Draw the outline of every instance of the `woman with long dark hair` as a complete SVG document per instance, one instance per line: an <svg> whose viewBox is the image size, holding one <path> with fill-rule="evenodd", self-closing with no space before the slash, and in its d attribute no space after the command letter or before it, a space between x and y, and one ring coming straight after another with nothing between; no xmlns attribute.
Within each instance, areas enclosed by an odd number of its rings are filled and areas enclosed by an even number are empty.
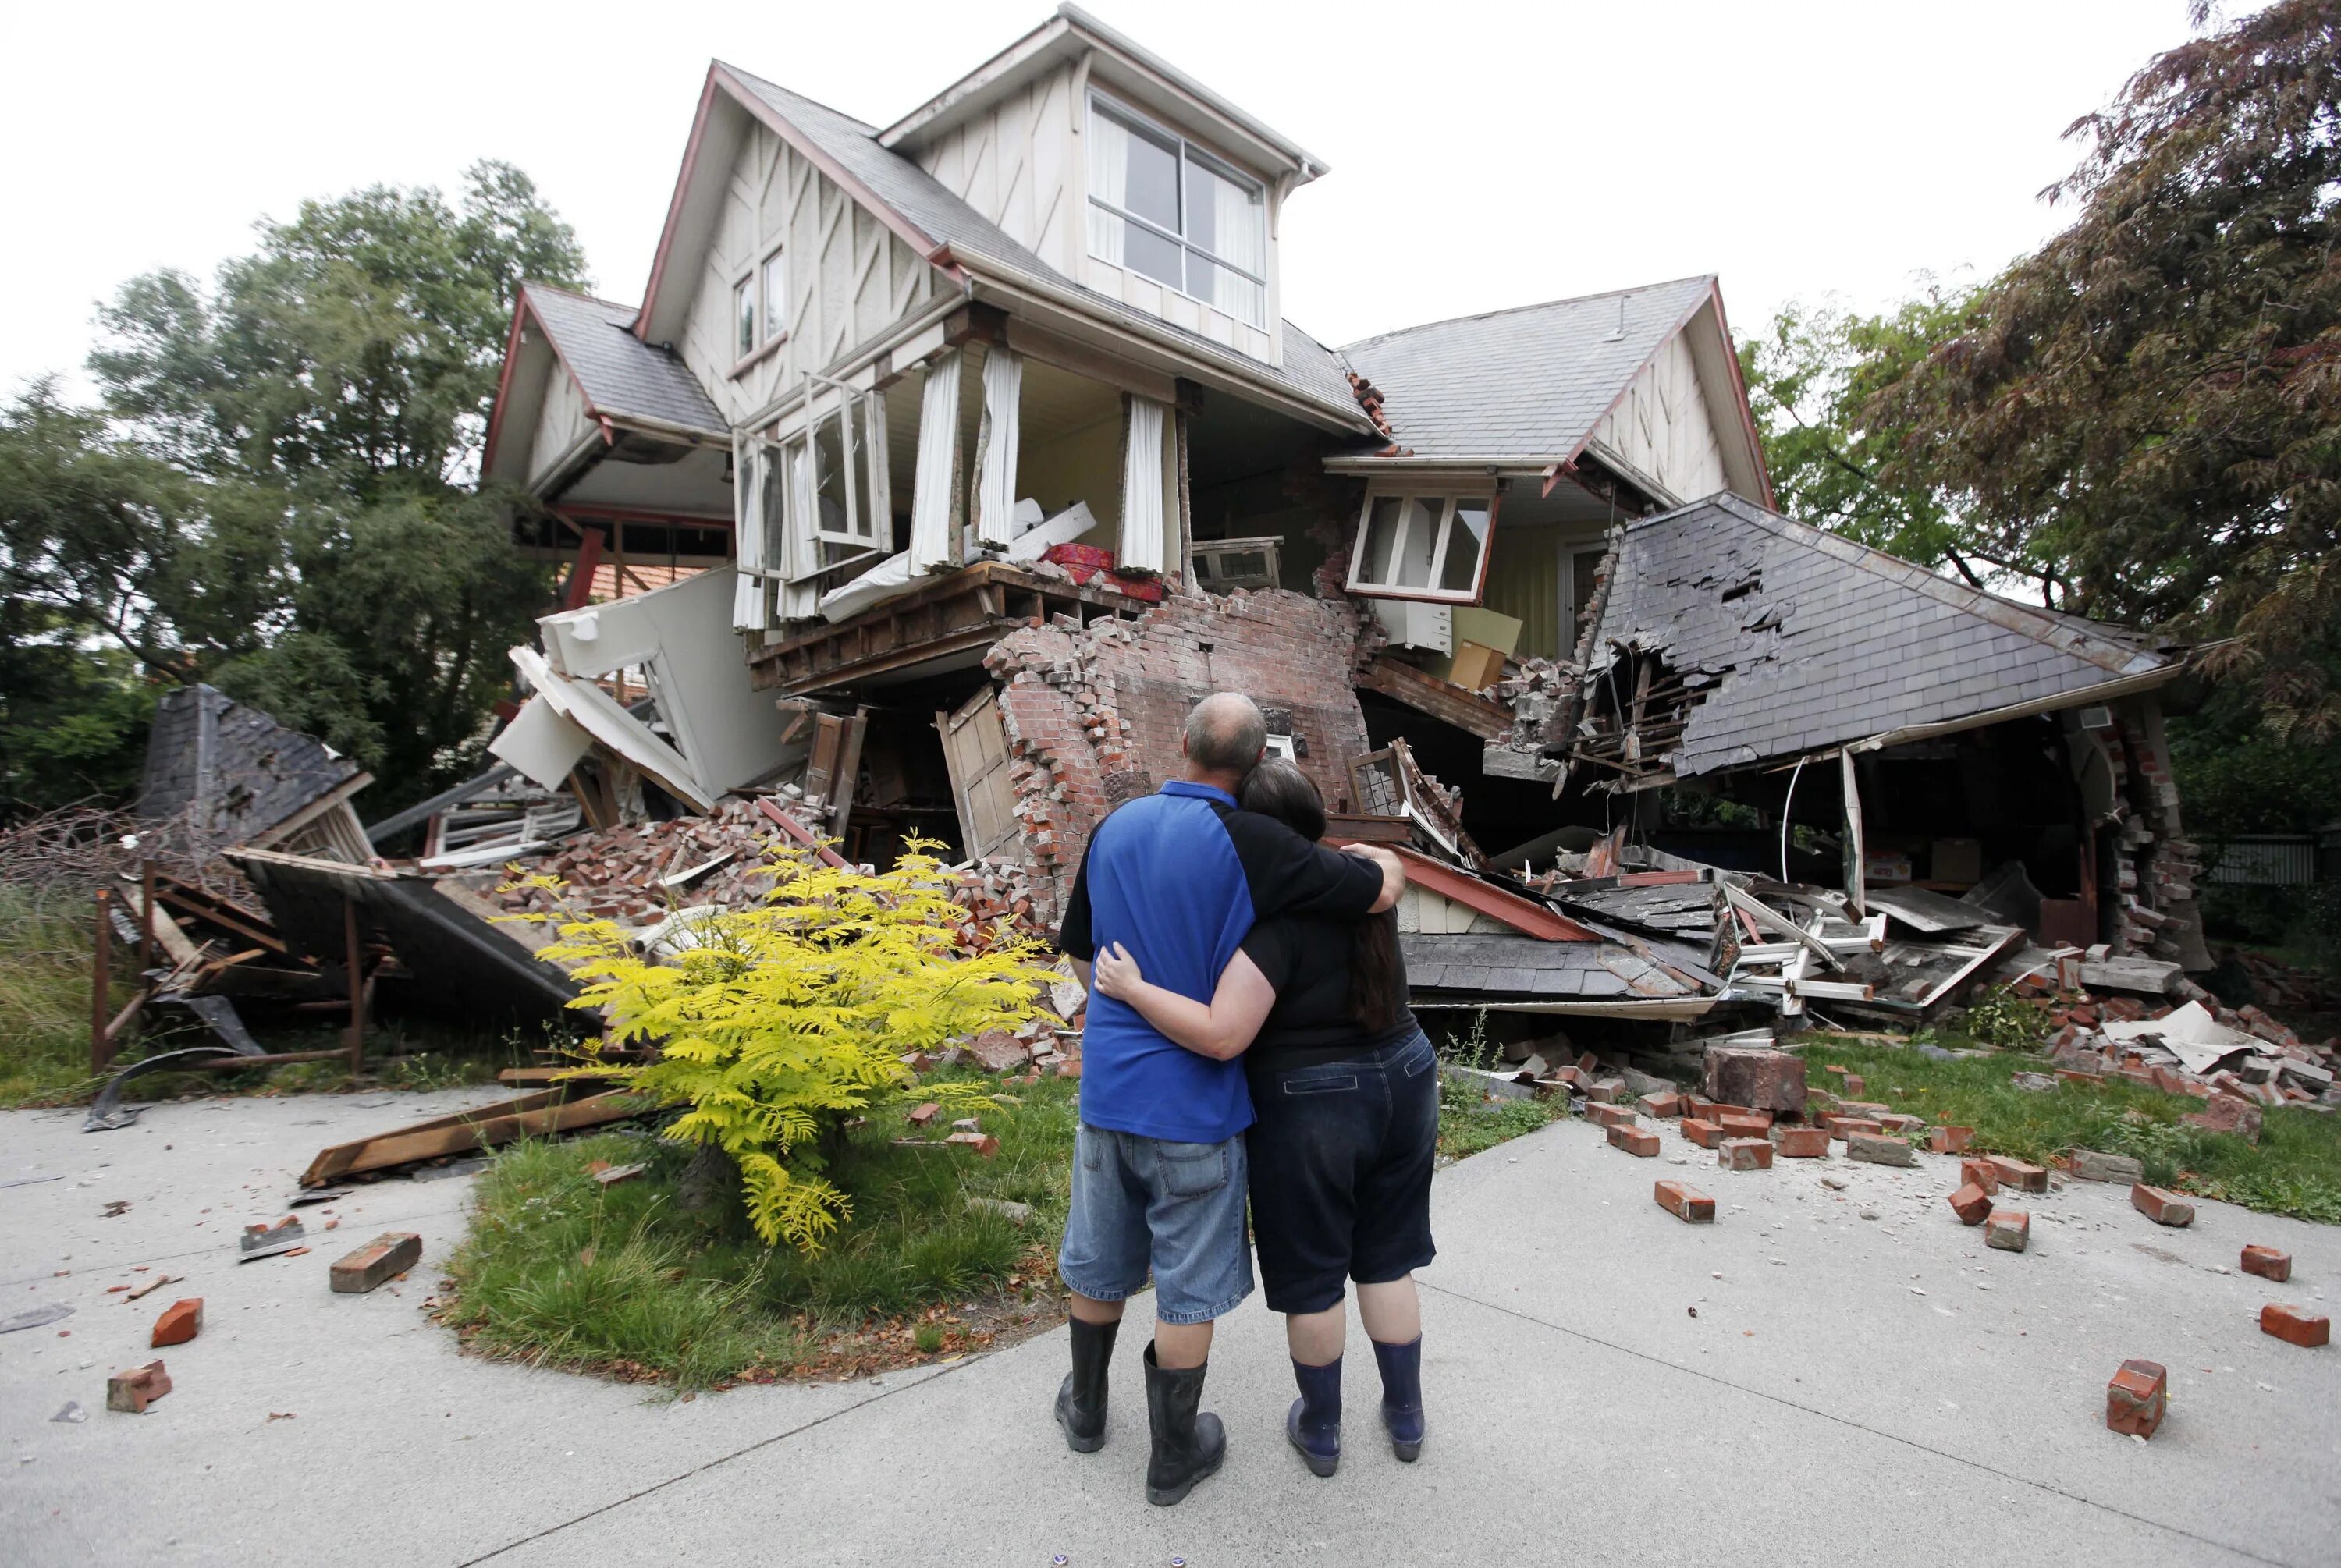
<svg viewBox="0 0 2341 1568"><path fill-rule="evenodd" d="M1299 1396L1288 1413L1288 1437L1314 1474L1330 1477L1339 1465L1345 1280L1357 1283L1360 1312L1382 1376L1382 1417L1399 1459L1414 1461L1422 1443L1420 1311L1412 1272L1433 1260L1428 1199L1437 1137L1438 1079L1434 1050L1405 1004L1406 983L1394 912L1356 920L1284 915L1256 924L1206 1004L1149 983L1119 946L1098 951L1093 980L1180 1046L1221 1060L1243 1055L1256 1120L1247 1135L1252 1225L1268 1306L1284 1314ZM1322 838L1328 821L1318 789L1293 763L1273 759L1254 769L1238 793L1242 809L1280 819L1310 840Z"/></svg>

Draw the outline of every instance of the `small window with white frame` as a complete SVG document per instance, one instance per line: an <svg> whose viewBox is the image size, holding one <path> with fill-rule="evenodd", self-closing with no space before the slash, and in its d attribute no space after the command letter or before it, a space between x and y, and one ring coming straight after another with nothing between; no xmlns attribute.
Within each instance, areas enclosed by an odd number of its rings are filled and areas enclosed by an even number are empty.
<svg viewBox="0 0 2341 1568"><path fill-rule="evenodd" d="M787 273L783 250L776 249L762 262L759 277L762 313L760 342L769 342L783 334L788 325Z"/></svg>
<svg viewBox="0 0 2341 1568"><path fill-rule="evenodd" d="M1480 598L1497 510L1497 497L1490 491L1426 485L1400 489L1376 484L1367 496L1351 552L1349 591L1361 596L1474 604Z"/></svg>
<svg viewBox="0 0 2341 1568"><path fill-rule="evenodd" d="M1218 158L1119 104L1092 94L1089 118L1089 243L1091 255L1165 284L1255 327L1266 327L1268 243L1265 194L1261 185Z"/></svg>
<svg viewBox="0 0 2341 1568"><path fill-rule="evenodd" d="M732 312L735 354L743 359L754 351L758 342L757 334L758 314L754 276L737 280L732 288Z"/></svg>

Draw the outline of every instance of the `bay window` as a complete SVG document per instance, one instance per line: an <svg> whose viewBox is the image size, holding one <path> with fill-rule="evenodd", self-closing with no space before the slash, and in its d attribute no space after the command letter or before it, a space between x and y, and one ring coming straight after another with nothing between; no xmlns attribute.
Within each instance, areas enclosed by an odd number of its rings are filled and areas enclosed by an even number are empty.
<svg viewBox="0 0 2341 1568"><path fill-rule="evenodd" d="M1470 603L1479 600L1496 511L1495 495L1434 489L1394 491L1377 487L1367 496L1352 550L1349 591L1363 596Z"/></svg>
<svg viewBox="0 0 2341 1568"><path fill-rule="evenodd" d="M1183 293L1255 327L1266 326L1267 240L1264 190L1260 185L1191 144L1094 96L1089 116L1089 239L1091 254Z"/></svg>

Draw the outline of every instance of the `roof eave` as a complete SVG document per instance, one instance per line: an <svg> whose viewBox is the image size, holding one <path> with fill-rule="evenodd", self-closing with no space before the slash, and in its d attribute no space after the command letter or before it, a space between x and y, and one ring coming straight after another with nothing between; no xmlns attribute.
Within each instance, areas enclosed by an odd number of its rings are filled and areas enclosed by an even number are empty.
<svg viewBox="0 0 2341 1568"><path fill-rule="evenodd" d="M1275 403L1321 427L1368 436L1378 434L1361 409L1340 407L1269 377L1262 363L1233 350L1220 350L1177 336L1167 325L1158 330L1139 318L1110 314L1077 286L1041 278L992 256L955 245L944 245L937 253L968 278L979 294L989 293L1008 301L1031 300L1079 317L1084 325L1107 333L1136 340L1187 370L1202 372L1197 379L1237 382L1248 396Z"/></svg>
<svg viewBox="0 0 2341 1568"><path fill-rule="evenodd" d="M1255 144L1289 169L1296 186L1330 174L1330 164L1178 68L1071 4L1062 4L1052 16L995 55L975 69L878 134L878 144L892 152L911 148L1012 90L1041 69L1093 48L1112 56L1123 66L1151 79L1153 85L1174 95Z"/></svg>

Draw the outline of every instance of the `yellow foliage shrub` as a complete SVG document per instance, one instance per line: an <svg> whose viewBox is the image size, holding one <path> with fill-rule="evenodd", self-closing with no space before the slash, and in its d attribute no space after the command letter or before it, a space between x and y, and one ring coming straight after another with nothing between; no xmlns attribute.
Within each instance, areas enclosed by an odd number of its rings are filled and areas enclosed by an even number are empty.
<svg viewBox="0 0 2341 1568"><path fill-rule="evenodd" d="M812 1252L851 1210L850 1197L824 1177L820 1136L856 1113L913 1090L941 1101L981 1100L981 1085L919 1083L901 1057L1047 1016L1045 950L1036 942L1002 934L982 953L969 953L956 935L966 913L954 904L933 844L917 841L893 869L874 875L821 864L811 851L787 845L772 852L774 884L761 906L710 912L692 922L682 949L663 960L643 957L627 933L608 919L556 919L559 938L538 953L583 983L574 1007L604 1012L603 1045L654 1044L657 1061L593 1068L665 1107L688 1106L667 1136L722 1150L740 1168L749 1216L761 1238ZM559 888L550 878L528 878L521 885Z"/></svg>

